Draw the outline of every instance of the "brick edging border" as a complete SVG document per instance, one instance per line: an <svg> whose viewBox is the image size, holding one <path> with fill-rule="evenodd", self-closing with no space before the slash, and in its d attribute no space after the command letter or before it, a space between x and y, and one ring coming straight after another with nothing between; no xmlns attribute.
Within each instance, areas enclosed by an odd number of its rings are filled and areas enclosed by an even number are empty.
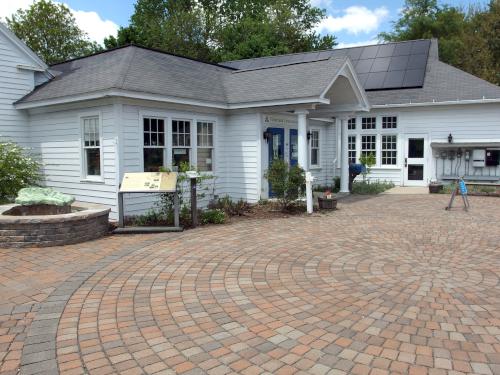
<svg viewBox="0 0 500 375"><path fill-rule="evenodd" d="M45 300L38 305L38 310L27 333L22 352L20 362L20 374L24 375L41 374L53 375L59 373L56 355L56 346L57 332L60 319L68 302L74 293L93 275L113 262L134 252L155 244L165 241L168 237L164 236L151 240L143 240L140 245L136 245L107 256L81 271L76 272L60 284L56 288Z"/></svg>

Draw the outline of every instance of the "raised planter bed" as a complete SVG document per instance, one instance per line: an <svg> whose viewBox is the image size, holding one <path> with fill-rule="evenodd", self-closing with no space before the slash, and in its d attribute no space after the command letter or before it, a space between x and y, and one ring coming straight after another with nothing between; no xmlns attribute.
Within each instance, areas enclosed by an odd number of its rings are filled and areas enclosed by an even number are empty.
<svg viewBox="0 0 500 375"><path fill-rule="evenodd" d="M110 209L102 206L77 202L71 205L71 212L58 214L33 215L34 211L27 211L29 206L22 206L14 204L0 206L0 247L45 247L71 244L83 242L98 238L108 233L109 224L108 220Z"/></svg>

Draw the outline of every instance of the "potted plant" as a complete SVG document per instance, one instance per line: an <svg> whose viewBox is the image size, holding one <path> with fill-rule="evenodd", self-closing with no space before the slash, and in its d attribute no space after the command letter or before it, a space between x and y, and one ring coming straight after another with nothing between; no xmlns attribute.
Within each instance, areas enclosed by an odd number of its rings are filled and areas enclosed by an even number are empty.
<svg viewBox="0 0 500 375"><path fill-rule="evenodd" d="M326 190L323 195L323 197L318 197L318 204L320 209L333 210L335 210L337 206L337 201L336 197L332 194L330 190Z"/></svg>
<svg viewBox="0 0 500 375"><path fill-rule="evenodd" d="M429 193L434 194L440 193L443 189L443 184L439 182L434 180L429 183Z"/></svg>

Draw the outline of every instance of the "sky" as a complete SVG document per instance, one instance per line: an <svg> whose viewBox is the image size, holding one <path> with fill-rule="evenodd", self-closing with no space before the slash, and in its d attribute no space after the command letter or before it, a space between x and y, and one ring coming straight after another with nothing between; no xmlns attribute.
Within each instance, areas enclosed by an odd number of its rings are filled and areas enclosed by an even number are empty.
<svg viewBox="0 0 500 375"><path fill-rule="evenodd" d="M327 17L317 27L317 31L323 34L327 33L335 35L339 44L338 47L345 47L377 43L377 34L382 31L387 31L391 29L391 22L397 19L400 11L404 4L404 0L310 0L313 5L326 9ZM102 43L104 37L117 32L119 26L126 26L134 10L134 4L136 0L63 0L62 2L68 6L74 14L77 24L88 34L90 39ZM18 9L28 7L34 0L0 0L0 19L9 16ZM466 0L441 0L440 3L459 6L465 6L471 2ZM484 4L486 0L478 1Z"/></svg>

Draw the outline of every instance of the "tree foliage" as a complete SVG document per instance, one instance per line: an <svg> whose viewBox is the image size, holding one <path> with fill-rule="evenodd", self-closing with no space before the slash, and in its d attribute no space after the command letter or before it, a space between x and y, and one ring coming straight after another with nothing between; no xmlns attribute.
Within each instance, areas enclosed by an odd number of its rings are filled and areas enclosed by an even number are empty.
<svg viewBox="0 0 500 375"><path fill-rule="evenodd" d="M334 36L322 36L314 32L314 28L325 16L324 10L311 6L308 0L197 0L138 0L129 26L120 29L117 37L110 37L105 40L105 47L110 48L130 43L136 43L147 47L156 48L169 52L210 61L220 61L307 51L330 48L336 44Z"/></svg>
<svg viewBox="0 0 500 375"><path fill-rule="evenodd" d="M500 0L491 0L487 7L471 6L466 9L444 5L439 5L436 0L406 0L401 17L393 24L393 31L379 34L380 38L387 41L400 41L425 38L439 38L439 51L441 60L445 62L496 84L500 84Z"/></svg>
<svg viewBox="0 0 500 375"><path fill-rule="evenodd" d="M288 209L298 198L304 194L305 188L305 173L303 169L297 165L293 166L289 166L288 163L280 159L274 159L265 174L265 178L268 179L274 194L278 200L283 210Z"/></svg>
<svg viewBox="0 0 500 375"><path fill-rule="evenodd" d="M13 200L21 189L27 187L36 185L41 181L40 169L40 165L37 159L32 156L25 150L15 143L11 142L0 142L0 203Z"/></svg>
<svg viewBox="0 0 500 375"><path fill-rule="evenodd" d="M47 63L51 64L69 59L86 55L97 51L101 48L98 44L89 40L87 34L78 27L74 18L70 11L65 5L47 0L38 0L25 10L20 9L10 17L6 17L7 26L36 53Z"/></svg>

